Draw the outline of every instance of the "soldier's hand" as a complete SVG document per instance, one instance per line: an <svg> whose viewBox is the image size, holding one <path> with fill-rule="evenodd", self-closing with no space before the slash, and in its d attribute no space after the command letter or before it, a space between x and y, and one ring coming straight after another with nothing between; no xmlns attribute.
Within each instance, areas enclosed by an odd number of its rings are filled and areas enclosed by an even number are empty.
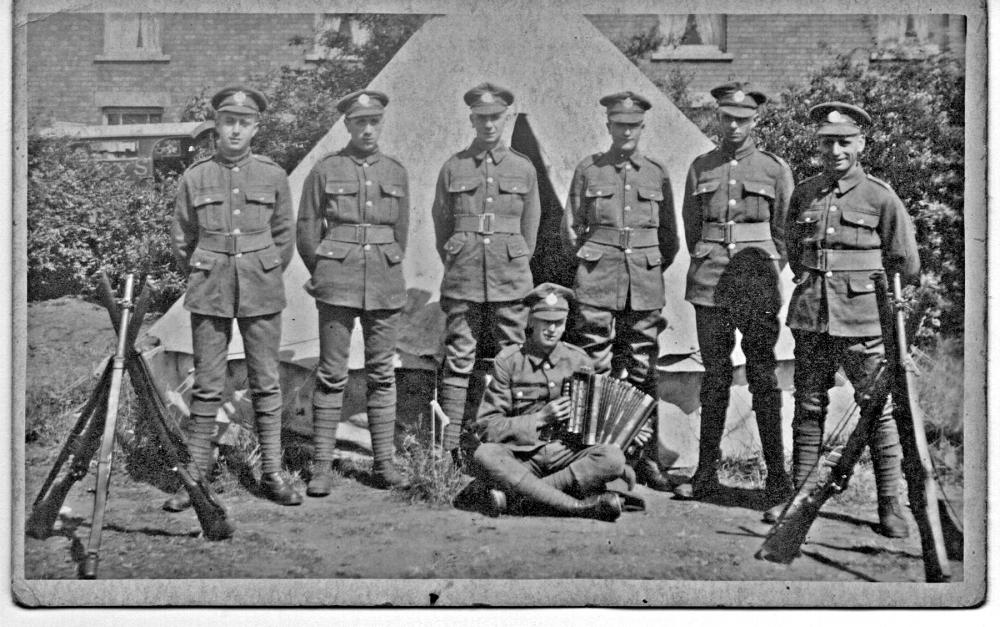
<svg viewBox="0 0 1000 627"><path fill-rule="evenodd" d="M632 491L635 487L637 482L635 470L630 465L626 463L623 470L621 477L626 483L628 487L628 491Z"/></svg>
<svg viewBox="0 0 1000 627"><path fill-rule="evenodd" d="M543 413L545 424L550 424L566 420L570 417L570 401L569 397L561 396L546 404L543 409Z"/></svg>

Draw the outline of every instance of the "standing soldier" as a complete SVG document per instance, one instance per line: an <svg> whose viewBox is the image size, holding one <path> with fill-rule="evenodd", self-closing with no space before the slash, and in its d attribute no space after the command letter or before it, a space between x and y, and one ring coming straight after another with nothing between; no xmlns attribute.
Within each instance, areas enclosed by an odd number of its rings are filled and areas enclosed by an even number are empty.
<svg viewBox="0 0 1000 627"><path fill-rule="evenodd" d="M396 409L396 389L394 363L400 313L407 300L402 265L408 235L409 201L407 172L399 161L380 152L378 144L388 97L381 92L365 90L347 95L336 104L351 139L345 148L318 161L304 182L297 223L297 249L312 276L305 289L316 299L319 317L320 356L313 395L313 419L315 450L313 475L307 487L307 495L321 497L329 495L333 479L332 470L336 438L348 376L348 358L355 319L360 318L364 338L367 385L367 413L374 459L374 485L379 488L406 487L406 481L392 464Z"/></svg>
<svg viewBox="0 0 1000 627"><path fill-rule="evenodd" d="M464 416L469 382L474 366L478 338L490 332L499 349L523 343L527 311L521 300L533 287L529 262L534 251L540 218L540 206L535 169L528 158L508 148L502 140L508 109L515 99L510 90L484 82L465 93L464 101L471 108L470 119L476 135L470 147L452 156L440 170L432 212L438 252L445 266L441 289L441 306L446 316L445 358L440 396L442 410L450 421L444 431L444 449L456 454Z"/></svg>
<svg viewBox="0 0 1000 627"><path fill-rule="evenodd" d="M677 253L678 243L671 187L665 166L640 152L638 146L644 123L644 113L652 106L644 97L628 91L605 96L599 103L607 109L610 150L587 157L575 169L562 226L564 239L579 261L574 285L578 306L574 323L577 342L593 359L596 372L618 374L624 372L631 383L650 396L657 397L656 361L658 357L657 337L666 324L661 311L665 303L663 273ZM672 485L661 473L657 459L658 438L655 429L637 463L638 481L656 490L667 491Z"/></svg>
<svg viewBox="0 0 1000 627"><path fill-rule="evenodd" d="M884 412L889 385L870 386L870 379L885 358L872 272L900 273L906 282L917 281L920 265L912 222L899 198L887 183L865 173L858 160L866 144L861 126L871 125L871 117L859 107L836 101L813 106L808 116L820 126L817 131L824 172L799 184L792 195L786 226L789 262L797 282L786 319L795 339L795 413L793 423L793 480L797 489L802 487L819 458L829 397L837 368L842 365L854 388L861 413L873 417L876 427L869 444L875 472L878 497L879 533L891 537L905 537L909 534L899 498L901 449L896 425L890 411ZM781 512L781 504L767 512L765 519L773 522Z"/></svg>
<svg viewBox="0 0 1000 627"><path fill-rule="evenodd" d="M193 164L183 175L177 191L172 232L174 251L180 268L189 273L184 305L191 313L192 343L195 372L188 443L193 463L206 478L210 469L212 436L225 385L228 352L234 317L243 339L249 383L262 456L262 491L268 498L282 505L300 505L302 496L281 476L281 441L282 395L279 383L279 351L282 311L286 305L282 274L293 255L293 214L286 172L268 157L252 154L250 144L259 127L259 116L267 107L262 93L240 86L224 88L212 97L218 141L216 155ZM177 512L191 505L185 490L168 500L164 507Z"/></svg>
<svg viewBox="0 0 1000 627"><path fill-rule="evenodd" d="M784 223L793 186L791 168L779 157L756 147L753 131L760 107L768 100L764 94L747 90L737 82L710 90L718 104L717 126L721 141L719 147L695 159L688 172L682 213L686 240L692 258L687 277L686 299L694 305L699 345L705 371L700 392L701 412L699 458L694 478L674 489L677 498L706 499L718 491L717 467L733 375L732 355L736 328L742 333L741 346L746 357L746 372L767 472L764 497L771 505L791 496L791 484L785 471L781 426L781 393L778 387L774 349L780 332L778 272L785 262Z"/></svg>

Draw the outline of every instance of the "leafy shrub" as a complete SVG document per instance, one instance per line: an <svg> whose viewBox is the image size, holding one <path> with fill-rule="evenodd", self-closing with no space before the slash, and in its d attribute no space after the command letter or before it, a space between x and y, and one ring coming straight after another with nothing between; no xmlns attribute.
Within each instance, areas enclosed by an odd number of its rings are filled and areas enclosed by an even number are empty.
<svg viewBox="0 0 1000 627"><path fill-rule="evenodd" d="M104 268L115 286L127 272L148 274L158 281L159 289L153 310L166 308L178 298L183 288L183 276L177 271L170 245L170 228L175 179L167 178L153 182L136 182L123 179L82 152L72 149L66 141L30 136L28 153L27 218L28 300L42 300L71 294L94 295L96 291L95 273Z"/></svg>

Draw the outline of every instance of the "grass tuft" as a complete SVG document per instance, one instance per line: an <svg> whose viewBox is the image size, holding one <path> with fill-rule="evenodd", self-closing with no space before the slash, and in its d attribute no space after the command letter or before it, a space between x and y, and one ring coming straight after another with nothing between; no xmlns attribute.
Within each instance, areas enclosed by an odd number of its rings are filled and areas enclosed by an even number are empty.
<svg viewBox="0 0 1000 627"><path fill-rule="evenodd" d="M414 434L408 434L404 440L401 453L405 473L411 484L411 488L402 494L411 504L420 501L439 507L450 507L455 497L469 480L454 464L450 456L420 442Z"/></svg>

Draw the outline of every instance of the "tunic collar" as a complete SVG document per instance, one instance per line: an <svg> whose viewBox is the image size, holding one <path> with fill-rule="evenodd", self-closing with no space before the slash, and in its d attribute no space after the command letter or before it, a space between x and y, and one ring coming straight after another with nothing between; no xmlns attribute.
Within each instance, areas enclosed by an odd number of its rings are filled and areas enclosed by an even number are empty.
<svg viewBox="0 0 1000 627"><path fill-rule="evenodd" d="M630 153L625 153L620 151L610 150L602 155L602 160L607 164L609 164L620 170L627 163L631 163L634 168L638 170L642 166L643 158L638 147Z"/></svg>
<svg viewBox="0 0 1000 627"><path fill-rule="evenodd" d="M234 159L228 159L219 152L215 152L214 160L222 166L230 169L236 167L241 167L249 161L253 152L248 150L245 154Z"/></svg>
<svg viewBox="0 0 1000 627"><path fill-rule="evenodd" d="M377 149L370 153L364 153L356 149L349 143L341 152L340 154L347 156L360 165L365 163L372 164L376 163L380 158L381 152Z"/></svg>
<svg viewBox="0 0 1000 627"><path fill-rule="evenodd" d="M831 176L827 178L830 186L836 185L839 194L843 195L855 187L860 183L866 179L866 175L863 169L860 165L855 165L852 169L840 177L836 179Z"/></svg>
<svg viewBox="0 0 1000 627"><path fill-rule="evenodd" d="M498 142L492 149L487 150L480 146L478 142L473 141L468 150L469 152L477 162L481 162L487 155L491 156L494 163L499 164L507 154L508 149L503 142Z"/></svg>
<svg viewBox="0 0 1000 627"><path fill-rule="evenodd" d="M740 160L749 156L756 151L756 146L754 138L750 137L740 145L736 147L728 146L720 143L719 150L724 159L729 160L735 159Z"/></svg>
<svg viewBox="0 0 1000 627"><path fill-rule="evenodd" d="M554 366L561 360L566 351L566 349L561 341L547 354L529 340L524 345L522 350L528 362L537 370L547 363Z"/></svg>

